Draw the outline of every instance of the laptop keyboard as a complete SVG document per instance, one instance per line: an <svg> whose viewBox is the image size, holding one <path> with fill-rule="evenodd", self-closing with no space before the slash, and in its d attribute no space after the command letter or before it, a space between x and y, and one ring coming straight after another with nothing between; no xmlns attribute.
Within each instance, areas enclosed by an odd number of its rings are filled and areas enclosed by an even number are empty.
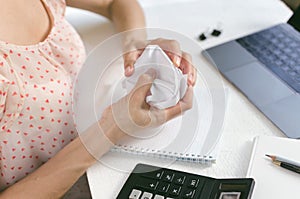
<svg viewBox="0 0 300 199"><path fill-rule="evenodd" d="M263 31L241 38L236 41L245 48L255 57L262 63L291 87L299 93L300 93L300 33L291 26L287 24L281 24Z"/></svg>

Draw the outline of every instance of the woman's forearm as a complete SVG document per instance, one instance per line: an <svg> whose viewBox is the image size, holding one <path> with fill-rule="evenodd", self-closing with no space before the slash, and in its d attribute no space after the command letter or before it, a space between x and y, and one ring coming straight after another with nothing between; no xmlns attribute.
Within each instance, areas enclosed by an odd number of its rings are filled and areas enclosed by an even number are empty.
<svg viewBox="0 0 300 199"><path fill-rule="evenodd" d="M0 195L1 199L7 198L11 199L14 198L31 199L40 198L44 199L61 198L90 166L96 162L96 158L100 157L109 150L112 144L109 140L117 139L117 134L114 127L107 127L105 134L99 133L98 124L95 124L87 130L83 136L77 138L69 144L48 161L35 171L15 184L3 191Z"/></svg>
<svg viewBox="0 0 300 199"><path fill-rule="evenodd" d="M104 16L113 21L117 32L121 32L145 27L145 17L142 9L137 0L66 0L68 6L74 7L87 10ZM125 40L123 41L125 45L133 41L138 41L136 40L142 41L146 40L146 35L145 31L135 31L137 32L132 32L123 36L126 36L122 38Z"/></svg>
<svg viewBox="0 0 300 199"><path fill-rule="evenodd" d="M126 46L130 44L131 42L140 41L145 41L147 36L146 35L146 31L145 31L140 28L145 28L145 17L142 9L137 1L138 0L114 0L111 5L110 8L110 19L113 21L117 31L120 32L136 29L140 29L141 30L128 32L125 34L123 34L123 45Z"/></svg>
<svg viewBox="0 0 300 199"><path fill-rule="evenodd" d="M145 19L142 8L140 6L137 0L66 0L67 5L73 7L88 10L106 17L113 21L116 28L118 32L120 32L132 29L141 28L145 28Z"/></svg>
<svg viewBox="0 0 300 199"><path fill-rule="evenodd" d="M118 32L120 32L132 29L140 28L144 28L145 26L145 19L144 14L142 9L137 1L138 0L114 0L111 5L110 8L110 17L113 21Z"/></svg>

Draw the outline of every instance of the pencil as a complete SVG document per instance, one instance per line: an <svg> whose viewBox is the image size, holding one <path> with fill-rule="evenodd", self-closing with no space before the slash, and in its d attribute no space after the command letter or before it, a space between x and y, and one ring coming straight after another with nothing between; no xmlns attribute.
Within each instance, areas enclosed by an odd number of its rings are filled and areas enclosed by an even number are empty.
<svg viewBox="0 0 300 199"><path fill-rule="evenodd" d="M297 173L300 174L300 167L286 163L285 162L273 161L273 163L281 167Z"/></svg>
<svg viewBox="0 0 300 199"><path fill-rule="evenodd" d="M265 155L273 160L271 161L276 161L283 162L293 165L300 167L300 163L286 158L278 156L273 155L269 155L267 154Z"/></svg>
<svg viewBox="0 0 300 199"><path fill-rule="evenodd" d="M266 156L271 158L273 163L281 167L294 172L300 174L300 167L298 162L297 165L293 164L294 163L294 161L291 161L287 159L283 158L279 158L275 156L271 155L266 155ZM289 162L280 161L279 159L283 160L287 160ZM292 162L293 162L292 164L291 162Z"/></svg>

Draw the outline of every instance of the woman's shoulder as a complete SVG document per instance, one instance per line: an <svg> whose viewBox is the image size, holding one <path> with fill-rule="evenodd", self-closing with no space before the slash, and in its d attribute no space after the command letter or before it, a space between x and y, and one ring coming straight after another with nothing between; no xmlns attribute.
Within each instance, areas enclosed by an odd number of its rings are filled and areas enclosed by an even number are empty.
<svg viewBox="0 0 300 199"><path fill-rule="evenodd" d="M52 11L54 13L57 15L59 15L64 16L66 7L66 1L64 0L43 0L49 7Z"/></svg>

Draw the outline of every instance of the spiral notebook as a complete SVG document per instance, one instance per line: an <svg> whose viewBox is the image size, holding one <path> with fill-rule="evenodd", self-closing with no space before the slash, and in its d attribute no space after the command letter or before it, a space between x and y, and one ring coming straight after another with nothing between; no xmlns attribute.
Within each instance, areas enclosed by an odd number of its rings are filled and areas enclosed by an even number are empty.
<svg viewBox="0 0 300 199"><path fill-rule="evenodd" d="M213 88L208 85L207 74L205 77L198 74L196 85L194 87L194 93L193 108L187 111L181 116L170 121L156 129L141 133L142 137L131 137L127 140L123 140L115 147L111 149L112 156L123 153L168 159L197 162L203 163L215 161L219 150L219 142L222 130L228 98L228 93L226 89L220 88L218 84L214 84ZM121 58L111 64L110 67L102 71L101 77L97 82L97 86L94 91L91 87L90 82L83 78L77 89L80 94L87 97L76 98L74 108L75 116L78 132L83 132L91 125L100 119L102 113L105 108L112 103L125 96L127 91L123 88L122 83L124 79L122 65L123 65ZM91 70L96 66L98 70L98 58L96 62L86 64L91 67ZM210 75L211 82L217 82L219 77ZM86 74L91 73L86 69ZM113 162L115 160L104 160Z"/></svg>
<svg viewBox="0 0 300 199"><path fill-rule="evenodd" d="M199 79L194 89L194 95L193 108L185 113L181 116L174 119L157 129L147 132L142 133L143 137L131 137L121 142L115 147L111 149L111 152L124 153L153 157L183 161L203 163L212 163L216 161L217 155L219 150L220 138L222 132L222 128L225 115L225 111L228 99L228 92L220 89L206 89L204 85Z"/></svg>

